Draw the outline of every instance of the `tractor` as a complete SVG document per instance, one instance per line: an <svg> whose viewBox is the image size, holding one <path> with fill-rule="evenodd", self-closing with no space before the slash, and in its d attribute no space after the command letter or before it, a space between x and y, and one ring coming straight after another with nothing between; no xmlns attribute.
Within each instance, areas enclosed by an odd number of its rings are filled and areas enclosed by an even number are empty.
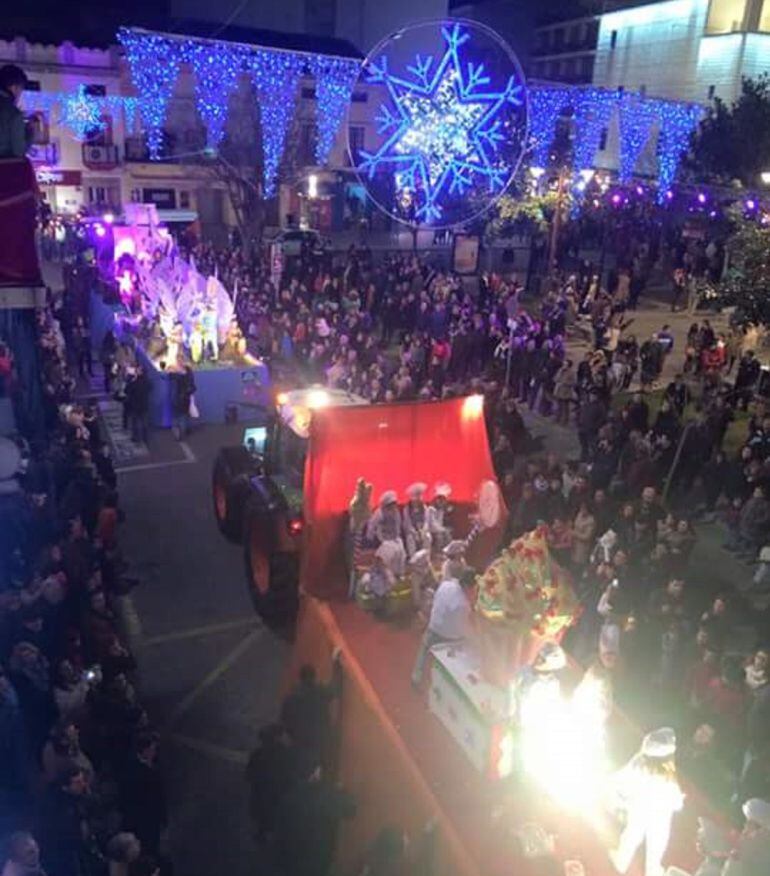
<svg viewBox="0 0 770 876"><path fill-rule="evenodd" d="M212 488L214 513L221 533L231 542L243 545L245 569L251 597L257 612L265 621L274 624L283 624L292 620L297 611L299 567L303 527L303 480L312 411L322 407L365 405L367 400L342 390L310 387L279 393L276 398L276 405L266 425L245 427L242 444L218 450L213 469Z"/></svg>

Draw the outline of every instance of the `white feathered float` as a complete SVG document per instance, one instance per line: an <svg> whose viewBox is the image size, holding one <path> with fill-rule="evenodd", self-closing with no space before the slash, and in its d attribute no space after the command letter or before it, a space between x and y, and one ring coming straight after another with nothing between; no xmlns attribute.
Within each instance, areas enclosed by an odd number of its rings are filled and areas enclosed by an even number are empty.
<svg viewBox="0 0 770 876"><path fill-rule="evenodd" d="M163 364L168 371L178 369L187 364L199 365L206 362L226 361L252 365L259 361L250 354L235 314L235 300L216 276L205 276L197 270L194 260L187 261L172 251L160 258L136 259L134 267L139 313L130 321L151 326L146 341L148 356L158 365Z"/></svg>

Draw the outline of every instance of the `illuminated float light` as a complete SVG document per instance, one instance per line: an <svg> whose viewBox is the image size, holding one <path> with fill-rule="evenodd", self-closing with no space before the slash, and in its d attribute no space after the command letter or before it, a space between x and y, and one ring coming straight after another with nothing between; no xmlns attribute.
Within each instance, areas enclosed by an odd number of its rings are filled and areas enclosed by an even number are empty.
<svg viewBox="0 0 770 876"><path fill-rule="evenodd" d="M309 392L307 398L307 404L310 409L315 410L327 407L330 402L330 396L324 389L314 389Z"/></svg>
<svg viewBox="0 0 770 876"><path fill-rule="evenodd" d="M462 420L473 420L478 419L483 415L484 405L484 396L480 394L475 394L465 398L462 407Z"/></svg>

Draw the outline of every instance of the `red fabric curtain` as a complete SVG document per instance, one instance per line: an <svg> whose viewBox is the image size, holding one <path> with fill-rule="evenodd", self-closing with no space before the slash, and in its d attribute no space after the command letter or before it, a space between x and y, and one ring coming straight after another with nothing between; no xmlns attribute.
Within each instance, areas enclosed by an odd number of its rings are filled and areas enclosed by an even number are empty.
<svg viewBox="0 0 770 876"><path fill-rule="evenodd" d="M495 478L490 456L485 424L479 396L431 403L338 407L319 410L313 414L305 475L304 508L306 527L301 580L305 592L324 598L346 595L348 585L344 575L343 550L348 507L354 493L357 477L363 477L373 485L372 503L375 507L381 492L394 488L403 504L405 487L416 481L426 482L431 490L436 481L445 480L452 485L452 503L463 506L475 504L482 481Z"/></svg>
<svg viewBox="0 0 770 876"><path fill-rule="evenodd" d="M40 285L40 270L37 257L35 240L37 184L33 168L28 159L0 159L0 284Z"/></svg>

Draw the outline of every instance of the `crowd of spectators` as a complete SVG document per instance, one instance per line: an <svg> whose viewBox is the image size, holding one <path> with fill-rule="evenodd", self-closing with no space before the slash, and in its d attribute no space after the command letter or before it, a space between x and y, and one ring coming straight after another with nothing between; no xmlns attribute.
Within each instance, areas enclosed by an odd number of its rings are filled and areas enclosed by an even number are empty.
<svg viewBox="0 0 770 876"><path fill-rule="evenodd" d="M43 396L43 428L29 440L4 441L3 454L10 459L19 451L22 465L2 483L0 499L0 834L5 873L62 876L150 876L163 866L162 835L166 819L164 790L157 762L158 738L135 691L136 663L121 632L118 604L135 582L128 575L118 536L121 517L115 473L96 412L75 402L76 372L84 364L82 348L66 345L62 324L82 330L84 324L60 301L36 313Z"/></svg>

